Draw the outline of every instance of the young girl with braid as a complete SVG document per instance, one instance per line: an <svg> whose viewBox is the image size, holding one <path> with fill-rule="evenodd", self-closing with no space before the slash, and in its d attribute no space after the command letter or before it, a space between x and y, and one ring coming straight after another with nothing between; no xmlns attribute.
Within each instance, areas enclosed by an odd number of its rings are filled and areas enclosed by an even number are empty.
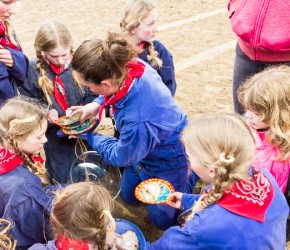
<svg viewBox="0 0 290 250"><path fill-rule="evenodd" d="M139 58L140 58L149 64L155 69L156 69L161 78L163 83L167 86L173 97L175 94L176 88L176 84L173 60L171 53L168 50L162 43L154 39L157 32L157 14L156 7L154 1L150 0L128 0L125 6L122 19L120 23L121 29L128 33L134 46L139 49Z"/></svg>
<svg viewBox="0 0 290 250"><path fill-rule="evenodd" d="M72 73L71 62L73 54L73 50L72 46L73 42L70 32L62 23L55 21L49 21L42 24L37 32L34 44L36 55L36 59L32 59L29 64L27 78L24 84L20 89L21 94L40 100L43 103L49 105L50 109L48 118L49 124L46 135L49 142L45 145L46 161L46 166L53 180L59 183L66 183L70 168L77 155L80 154L85 145L79 144L78 140L65 137L58 137L56 134L59 128L55 123L58 118L65 115L66 109L72 105L77 106L89 103L98 96L90 91L87 87L82 87L75 78Z"/></svg>
<svg viewBox="0 0 290 250"><path fill-rule="evenodd" d="M81 182L72 184L57 192L53 205L50 221L55 240L47 242L49 244L36 244L28 250L98 250L107 249L114 244L115 234L114 235L115 225L115 221L112 216L111 213L113 209L113 200L107 190L102 186L92 182Z"/></svg>
<svg viewBox="0 0 290 250"><path fill-rule="evenodd" d="M47 220L50 213L50 195L45 192L44 188L48 183L46 171L43 165L43 160L39 155L47 141L45 134L47 127L48 110L40 106L40 104L27 100L23 100L12 98L7 101L0 109L0 187L0 217L11 221L13 225L12 230L12 235L17 241L17 249L26 249L30 246L38 242L45 242L45 239L49 239L48 222Z"/></svg>
<svg viewBox="0 0 290 250"><path fill-rule="evenodd" d="M176 226L168 229L158 241L152 243L148 249L237 249L249 250L254 249L271 249L284 250L286 243L286 223L289 211L287 203L272 175L265 168L252 168L251 164L255 149L254 140L247 126L239 116L226 114L212 114L194 118L184 130L181 138L186 150L190 168L202 179L209 184L201 194L183 194L178 192L171 194L172 201L167 204L183 210L191 209L183 227Z"/></svg>
<svg viewBox="0 0 290 250"><path fill-rule="evenodd" d="M23 53L21 48L17 40L16 36L10 17L11 15L15 14L16 6L16 0L7 0L3 1L0 1L0 105L6 100L13 97L18 95L17 87L24 83L28 65L28 60Z"/></svg>

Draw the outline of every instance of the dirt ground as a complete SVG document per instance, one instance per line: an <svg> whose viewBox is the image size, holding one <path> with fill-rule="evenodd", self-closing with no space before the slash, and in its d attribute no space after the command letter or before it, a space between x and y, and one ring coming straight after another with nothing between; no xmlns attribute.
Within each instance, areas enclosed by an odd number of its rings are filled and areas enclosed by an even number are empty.
<svg viewBox="0 0 290 250"><path fill-rule="evenodd" d="M157 38L170 50L173 56L176 68L177 90L175 100L186 112L190 118L196 114L212 112L228 112L233 110L231 95L231 83L234 55L235 39L229 25L226 6L228 0L185 0L181 1L171 0L157 0L159 31ZM13 19L17 34L25 53L30 58L34 56L33 43L35 35L40 24L47 20L55 19L63 22L71 30L75 43L75 49L83 40L98 36L103 37L108 30L118 30L122 7L126 0L77 0L36 0L20 0L18 8L18 12ZM154 227L147 216L146 205L134 206L124 205L118 196L116 203L115 216L121 218L127 219L137 224L142 230L149 241L159 238L162 232ZM104 120L100 127L104 133L111 133L111 127L110 122Z"/></svg>

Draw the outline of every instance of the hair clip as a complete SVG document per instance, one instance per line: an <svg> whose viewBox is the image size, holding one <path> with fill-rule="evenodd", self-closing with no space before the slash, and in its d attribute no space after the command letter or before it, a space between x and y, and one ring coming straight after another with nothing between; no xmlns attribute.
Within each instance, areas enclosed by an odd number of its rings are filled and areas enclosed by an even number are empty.
<svg viewBox="0 0 290 250"><path fill-rule="evenodd" d="M219 159L220 161L226 163L226 164L230 164L234 162L235 160L234 156L230 155L226 156L226 155L224 152L220 154Z"/></svg>
<svg viewBox="0 0 290 250"><path fill-rule="evenodd" d="M101 214L101 218L105 215L109 218L109 222L106 229L108 233L113 233L111 232L115 231L116 225L115 221L111 214L109 210L103 210Z"/></svg>

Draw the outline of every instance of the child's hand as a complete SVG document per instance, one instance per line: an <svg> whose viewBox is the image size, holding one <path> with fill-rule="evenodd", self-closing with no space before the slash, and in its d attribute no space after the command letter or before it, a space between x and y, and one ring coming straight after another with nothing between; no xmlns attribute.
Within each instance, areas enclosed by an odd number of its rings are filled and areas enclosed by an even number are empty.
<svg viewBox="0 0 290 250"><path fill-rule="evenodd" d="M72 106L68 108L71 110L73 110L72 114L69 116L72 116L78 113L80 113L82 114L80 118L80 123L84 122L87 119L96 116L99 110L100 106L101 105L96 102L92 102L92 103L87 104L83 106Z"/></svg>
<svg viewBox="0 0 290 250"><path fill-rule="evenodd" d="M179 192L175 192L170 194L169 193L168 198L172 198L165 204L167 204L172 207L178 209L180 209L181 205L181 201L183 194L184 193Z"/></svg>
<svg viewBox="0 0 290 250"><path fill-rule="evenodd" d="M0 45L0 62L2 62L5 66L9 67L13 67L14 65L14 60L12 56L10 51L4 47L5 46Z"/></svg>
<svg viewBox="0 0 290 250"><path fill-rule="evenodd" d="M49 111L48 122L54 124L55 124L57 120L59 117L58 118L58 114L57 110L53 109L52 109L50 110Z"/></svg>

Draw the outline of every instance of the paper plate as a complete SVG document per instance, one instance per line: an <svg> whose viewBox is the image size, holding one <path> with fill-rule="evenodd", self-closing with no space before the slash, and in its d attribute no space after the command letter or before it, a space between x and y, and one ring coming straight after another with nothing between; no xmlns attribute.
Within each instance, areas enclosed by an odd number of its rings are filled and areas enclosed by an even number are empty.
<svg viewBox="0 0 290 250"><path fill-rule="evenodd" d="M118 234L122 234L128 232L126 231L132 230L135 232L138 239L139 246L139 250L144 250L147 248L146 239L143 233L142 232L136 225L131 222L124 219L121 219L115 218L116 226L116 230L115 230Z"/></svg>
<svg viewBox="0 0 290 250"><path fill-rule="evenodd" d="M96 124L96 120L93 118L89 119L88 119L84 121L81 125L75 128L67 129L62 127L63 134L64 133L70 135L80 134L85 132L90 129Z"/></svg>
<svg viewBox="0 0 290 250"><path fill-rule="evenodd" d="M168 201L168 195L173 192L174 192L174 187L167 181L162 179L156 178L151 178L153 179L149 179L142 182L137 186L135 190L135 194L136 198L142 202L150 204L155 204L164 203Z"/></svg>
<svg viewBox="0 0 290 250"><path fill-rule="evenodd" d="M67 126L74 123L78 122L80 118L81 114L76 114L70 117L64 116L63 116L59 118L56 122L56 124L60 126L60 127L65 126Z"/></svg>
<svg viewBox="0 0 290 250"><path fill-rule="evenodd" d="M119 168L113 166L106 161L95 151L86 151L78 157L73 163L70 170L68 179L68 183L76 183L84 181L92 181L102 185L110 192L111 196L115 199L120 192L121 188L121 173Z"/></svg>

